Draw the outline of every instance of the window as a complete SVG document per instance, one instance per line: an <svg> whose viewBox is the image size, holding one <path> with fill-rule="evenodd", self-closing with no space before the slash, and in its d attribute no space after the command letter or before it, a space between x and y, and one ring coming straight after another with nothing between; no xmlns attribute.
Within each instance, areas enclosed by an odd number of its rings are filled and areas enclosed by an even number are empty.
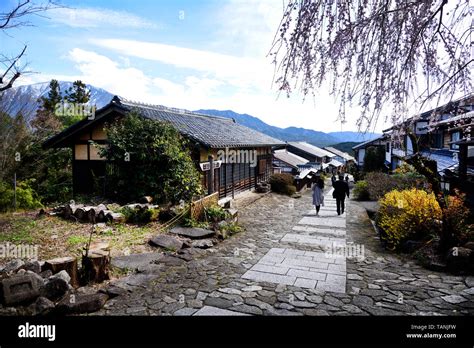
<svg viewBox="0 0 474 348"><path fill-rule="evenodd" d="M451 133L451 142L455 142L460 140L460 132L459 131ZM455 144L451 144L450 146L452 150L457 150L459 149L459 145Z"/></svg>
<svg viewBox="0 0 474 348"><path fill-rule="evenodd" d="M386 144L386 152L389 153L390 151L390 144L388 141Z"/></svg>

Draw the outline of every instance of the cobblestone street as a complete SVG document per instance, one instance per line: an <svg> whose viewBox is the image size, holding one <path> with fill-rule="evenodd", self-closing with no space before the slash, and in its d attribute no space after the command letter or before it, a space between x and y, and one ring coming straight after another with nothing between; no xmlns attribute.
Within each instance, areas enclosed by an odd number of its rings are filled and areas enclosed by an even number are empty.
<svg viewBox="0 0 474 348"><path fill-rule="evenodd" d="M246 230L212 248L204 251L189 261L179 259L167 265L152 264L139 268L139 272L113 282L109 291L119 295L108 301L105 307L94 314L119 315L350 315L461 315L474 314L474 277L455 276L429 271L402 256L389 253L383 250L364 209L356 202L349 200L345 215L337 216L334 202L329 192L326 196L326 204L316 218L309 190L299 199L273 194L267 194L252 204L239 208L239 222ZM339 255L329 254L325 251L348 245L359 246L358 251L364 253L364 258L344 258Z"/></svg>

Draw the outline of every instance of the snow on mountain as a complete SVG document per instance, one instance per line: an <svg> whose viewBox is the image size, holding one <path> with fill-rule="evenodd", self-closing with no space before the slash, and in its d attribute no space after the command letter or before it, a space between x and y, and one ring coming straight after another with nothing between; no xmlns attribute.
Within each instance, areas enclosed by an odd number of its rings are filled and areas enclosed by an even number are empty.
<svg viewBox="0 0 474 348"><path fill-rule="evenodd" d="M43 82L34 84L15 87L4 92L0 97L0 102L2 110L6 111L9 115L15 115L21 112L27 119L31 119L34 116L39 105L38 99L43 96L47 95L49 91L49 82ZM109 103L114 95L101 88L100 88L87 84L86 85L90 92L90 99L89 103L99 108ZM65 81L59 81L59 87L63 96L68 88L72 87L73 83Z"/></svg>

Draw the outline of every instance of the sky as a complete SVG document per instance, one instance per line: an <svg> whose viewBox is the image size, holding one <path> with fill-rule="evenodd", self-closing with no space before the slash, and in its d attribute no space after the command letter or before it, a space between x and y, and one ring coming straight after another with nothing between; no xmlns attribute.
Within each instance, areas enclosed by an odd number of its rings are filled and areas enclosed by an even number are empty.
<svg viewBox="0 0 474 348"><path fill-rule="evenodd" d="M274 67L268 54L283 13L283 0L99 0L71 1L63 0L65 7L48 11L41 16L30 17L31 26L15 28L0 34L0 46L3 52L14 54L27 44L27 54L22 61L32 73L21 78L17 85L48 81L53 78L66 81L79 80L132 100L192 110L201 109L231 110L252 115L269 124L280 127L296 126L325 132L336 131L356 131L357 108L348 111L347 123L337 121L338 103L323 87L316 92L316 97L303 98L296 93L289 98L283 94L279 95L276 86L272 84L274 76ZM0 0L0 12L12 6L18 0ZM379 131L389 127L387 123L379 122L375 130Z"/></svg>

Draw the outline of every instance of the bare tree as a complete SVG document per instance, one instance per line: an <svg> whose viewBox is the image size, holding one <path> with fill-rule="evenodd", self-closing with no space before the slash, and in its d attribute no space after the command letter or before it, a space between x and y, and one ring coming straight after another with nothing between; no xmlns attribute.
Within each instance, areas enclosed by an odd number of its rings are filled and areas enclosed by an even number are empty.
<svg viewBox="0 0 474 348"><path fill-rule="evenodd" d="M421 109L427 101L439 102L439 98L453 95L459 92L466 94L472 91L470 68L474 60L470 53L474 28L468 0L431 0L289 0L271 51L277 70L276 82L281 90L290 95L294 88L299 88L304 95L312 94L324 83L330 83L330 93L338 97L340 105L339 120L345 121L346 107L356 102L363 110L357 122L360 129L367 130L376 123L384 107L390 106L392 122L398 122L414 104Z"/></svg>
<svg viewBox="0 0 474 348"><path fill-rule="evenodd" d="M10 29L25 26L31 25L29 18L33 15L40 15L49 9L59 6L56 2L52 0L37 2L29 0L19 0L12 8L8 9L4 12L0 12L0 31L7 33ZM19 66L20 59L24 56L27 49L27 45L24 45L23 49L18 53L14 54L13 56L9 55L5 52L0 52L0 65L3 65L3 72L0 70L0 93L12 87L14 83L24 72L25 66Z"/></svg>

